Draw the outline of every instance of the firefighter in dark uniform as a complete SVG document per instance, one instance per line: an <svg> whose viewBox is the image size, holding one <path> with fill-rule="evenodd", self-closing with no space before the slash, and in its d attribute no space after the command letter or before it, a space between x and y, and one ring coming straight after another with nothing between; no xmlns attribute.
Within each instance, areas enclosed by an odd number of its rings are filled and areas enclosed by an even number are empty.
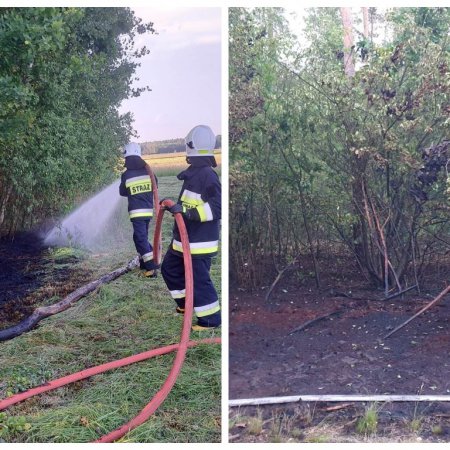
<svg viewBox="0 0 450 450"><path fill-rule="evenodd" d="M218 175L212 168L217 166L213 153L216 139L214 134L208 126L200 125L191 130L185 140L188 168L176 176L184 182L177 203L168 210L173 213L181 212L187 229L192 257L194 289L194 311L197 317L197 324L191 328L195 331L201 331L221 326L221 312L217 293L210 276L212 257L216 256L218 251L219 230L221 215L221 186ZM184 314L185 302L185 281L182 244L176 221L173 230L173 238L161 266L161 273L171 294L177 305L176 311Z"/></svg>
<svg viewBox="0 0 450 450"><path fill-rule="evenodd" d="M125 146L123 153L125 158L125 163L126 171L122 174L119 189L120 195L128 197L128 212L133 228L133 239L135 246L140 258L140 267L144 272L145 276L152 278L157 276L157 267L153 260L153 249L148 239L149 224L153 215L153 194L152 181L145 167L145 162L141 157L141 149L138 143L130 143Z"/></svg>

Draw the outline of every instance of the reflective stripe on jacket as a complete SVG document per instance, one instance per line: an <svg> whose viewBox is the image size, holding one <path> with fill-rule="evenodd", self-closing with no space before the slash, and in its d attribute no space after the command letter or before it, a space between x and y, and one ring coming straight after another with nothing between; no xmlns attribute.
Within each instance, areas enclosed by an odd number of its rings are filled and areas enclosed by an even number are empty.
<svg viewBox="0 0 450 450"><path fill-rule="evenodd" d="M184 221L188 233L190 245L190 250L193 257L215 256L218 251L219 231L221 215L221 186L218 175L211 167L207 166L197 167L191 166L177 176L184 181L178 201L188 211L183 216ZM177 253L181 254L183 250L177 225L175 222L173 233L173 239L171 245L171 250Z"/></svg>
<svg viewBox="0 0 450 450"><path fill-rule="evenodd" d="M120 195L128 197L128 211L130 219L150 219L153 215L153 188L150 176L149 176L145 167L145 161L141 158L137 156L131 156L126 158L125 162L127 169L121 176L121 183L119 189Z"/></svg>

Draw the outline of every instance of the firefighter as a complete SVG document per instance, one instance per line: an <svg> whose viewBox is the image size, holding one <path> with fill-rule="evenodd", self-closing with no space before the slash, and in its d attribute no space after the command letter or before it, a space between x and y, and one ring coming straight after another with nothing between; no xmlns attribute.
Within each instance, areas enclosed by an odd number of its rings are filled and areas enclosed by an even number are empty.
<svg viewBox="0 0 450 450"><path fill-rule="evenodd" d="M125 146L123 153L125 160L126 171L122 174L119 189L120 195L128 197L128 212L133 228L133 240L140 259L140 267L143 271L146 277L153 278L157 276L157 267L153 260L153 249L148 239L149 224L153 215L153 192L151 179L145 167L146 163L141 157L141 148L139 144L135 143L130 143Z"/></svg>
<svg viewBox="0 0 450 450"><path fill-rule="evenodd" d="M216 256L218 251L219 229L221 214L221 186L218 175L213 169L217 164L213 154L216 139L214 134L208 126L200 125L195 127L190 131L185 140L186 150L186 161L190 166L176 177L184 182L177 203L167 210L173 213L182 213L188 234L192 258L194 289L194 311L197 317L197 324L191 328L195 331L201 331L221 326L221 312L217 293L210 276L212 257ZM176 312L183 314L185 306L185 281L182 244L176 221L173 230L173 237L161 267L161 273L170 292L177 305Z"/></svg>

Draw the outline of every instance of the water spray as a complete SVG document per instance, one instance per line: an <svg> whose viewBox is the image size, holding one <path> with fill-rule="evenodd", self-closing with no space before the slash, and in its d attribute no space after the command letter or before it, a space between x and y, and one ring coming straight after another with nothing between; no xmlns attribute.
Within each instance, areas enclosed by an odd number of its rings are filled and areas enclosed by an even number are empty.
<svg viewBox="0 0 450 450"><path fill-rule="evenodd" d="M120 180L116 180L85 202L72 212L56 225L45 235L44 244L50 246L78 246L86 248L91 248L96 242L98 237L103 231L120 204L121 199L117 194ZM159 198L156 178L150 166L145 162L145 168L151 179L153 189L154 211L157 216L159 207Z"/></svg>
<svg viewBox="0 0 450 450"><path fill-rule="evenodd" d="M59 246L79 246L89 248L94 244L98 236L105 227L117 209L121 200L117 193L120 180L116 180L108 186L85 202L62 220L62 222L53 227L43 240L46 245Z"/></svg>

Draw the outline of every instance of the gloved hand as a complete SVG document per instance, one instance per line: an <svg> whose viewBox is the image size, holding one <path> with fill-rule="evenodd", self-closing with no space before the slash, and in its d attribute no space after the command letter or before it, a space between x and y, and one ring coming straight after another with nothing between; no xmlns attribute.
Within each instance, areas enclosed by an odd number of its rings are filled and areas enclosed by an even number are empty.
<svg viewBox="0 0 450 450"><path fill-rule="evenodd" d="M170 207L164 206L161 204L166 200L173 200L167 197L160 200L159 204L166 210L172 213L173 214L178 213L182 213L182 215L185 211L185 208L180 204L176 203Z"/></svg>
<svg viewBox="0 0 450 450"><path fill-rule="evenodd" d="M169 210L170 209L166 206L161 204L166 200L172 200L171 198L167 197L164 198L159 201L159 205L165 210Z"/></svg>
<svg viewBox="0 0 450 450"><path fill-rule="evenodd" d="M162 198L159 202L159 203L162 207L162 203L166 200L172 200L168 197L163 197L165 198Z"/></svg>
<svg viewBox="0 0 450 450"><path fill-rule="evenodd" d="M172 214L179 213L184 213L184 207L180 204L177 203L172 206L173 207L168 208L168 211L172 213Z"/></svg>

